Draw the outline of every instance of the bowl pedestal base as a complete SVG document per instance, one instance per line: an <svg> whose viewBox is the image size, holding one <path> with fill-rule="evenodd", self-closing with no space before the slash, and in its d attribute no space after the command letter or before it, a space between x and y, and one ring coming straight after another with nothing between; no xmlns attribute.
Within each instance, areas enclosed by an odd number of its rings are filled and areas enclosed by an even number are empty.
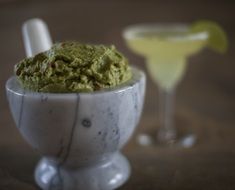
<svg viewBox="0 0 235 190"><path fill-rule="evenodd" d="M64 166L57 163L52 159L45 157L41 159L36 169L35 174L35 178L38 185L44 190L86 190L84 189L91 190L112 190L117 188L126 182L129 177L130 173L130 166L128 161L120 152L116 153L104 162L75 168L76 167L71 168L67 168Z"/></svg>

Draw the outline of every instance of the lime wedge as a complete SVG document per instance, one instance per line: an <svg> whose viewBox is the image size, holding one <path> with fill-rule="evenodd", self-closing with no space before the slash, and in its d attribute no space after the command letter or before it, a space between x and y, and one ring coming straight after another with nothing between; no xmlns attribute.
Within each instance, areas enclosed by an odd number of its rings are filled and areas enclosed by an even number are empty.
<svg viewBox="0 0 235 190"><path fill-rule="evenodd" d="M192 24L190 30L192 33L201 32L207 32L209 35L207 46L217 52L222 53L222 54L226 52L228 48L228 41L226 33L220 25L215 22L211 21L203 20L202 21L198 21Z"/></svg>

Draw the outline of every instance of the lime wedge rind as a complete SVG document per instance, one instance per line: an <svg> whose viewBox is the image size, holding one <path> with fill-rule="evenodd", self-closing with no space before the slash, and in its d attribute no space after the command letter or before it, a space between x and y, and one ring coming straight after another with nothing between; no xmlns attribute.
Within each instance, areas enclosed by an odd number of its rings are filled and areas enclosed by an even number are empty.
<svg viewBox="0 0 235 190"><path fill-rule="evenodd" d="M217 23L213 21L203 20L202 21L198 21L192 24L191 27L190 31L193 33L202 32L206 32L210 35L208 35L207 43L207 47L219 53L223 54L227 51L228 47L228 42L227 35L223 28Z"/></svg>

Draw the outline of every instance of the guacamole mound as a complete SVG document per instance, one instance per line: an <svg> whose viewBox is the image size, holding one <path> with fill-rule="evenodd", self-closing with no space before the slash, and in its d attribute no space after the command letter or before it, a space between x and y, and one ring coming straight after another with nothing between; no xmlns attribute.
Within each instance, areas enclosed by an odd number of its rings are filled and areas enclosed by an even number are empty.
<svg viewBox="0 0 235 190"><path fill-rule="evenodd" d="M125 82L131 78L131 70L127 60L120 52L119 53L113 45L109 47L102 45L88 45L75 42L56 43L50 50L40 53L33 57L27 58L15 65L14 72L23 88L31 91L40 92L62 93L71 92L88 92L114 87Z"/></svg>

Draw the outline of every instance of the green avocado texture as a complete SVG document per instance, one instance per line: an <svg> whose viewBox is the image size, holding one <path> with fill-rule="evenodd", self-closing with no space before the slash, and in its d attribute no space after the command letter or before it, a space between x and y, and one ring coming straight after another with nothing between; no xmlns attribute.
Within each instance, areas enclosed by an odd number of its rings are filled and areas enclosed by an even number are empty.
<svg viewBox="0 0 235 190"><path fill-rule="evenodd" d="M127 59L113 46L82 44L78 42L64 42L62 43L58 43L52 46L50 50L37 54L36 56L24 59L15 65L14 72L23 88L31 91L40 92L62 93L81 92L90 92L117 86L125 82L131 78L131 70Z"/></svg>

